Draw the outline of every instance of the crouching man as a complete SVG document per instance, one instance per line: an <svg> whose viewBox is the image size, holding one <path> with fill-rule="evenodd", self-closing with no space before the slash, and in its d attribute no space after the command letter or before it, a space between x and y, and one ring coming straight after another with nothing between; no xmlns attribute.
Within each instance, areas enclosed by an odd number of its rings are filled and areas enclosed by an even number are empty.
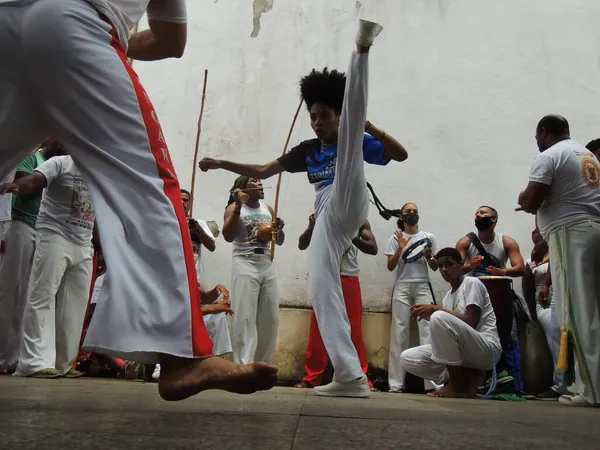
<svg viewBox="0 0 600 450"><path fill-rule="evenodd" d="M419 320L430 320L430 344L408 349L401 354L401 360L407 371L415 375L445 385L428 395L436 397L458 397L465 398L476 397L478 387L484 380L486 374L499 360L502 350L496 326L496 320L488 292L482 282L472 277L465 277L462 273L463 262L459 251L454 248L443 248L435 256L442 277L450 284L451 289L444 298L441 305L429 304L418 304L411 307L412 314Z"/></svg>

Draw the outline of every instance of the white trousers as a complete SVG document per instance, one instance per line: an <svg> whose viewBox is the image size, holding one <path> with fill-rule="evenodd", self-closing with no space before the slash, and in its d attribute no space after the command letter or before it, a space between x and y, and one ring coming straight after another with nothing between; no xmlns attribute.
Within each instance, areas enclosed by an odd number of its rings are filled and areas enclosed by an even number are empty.
<svg viewBox="0 0 600 450"><path fill-rule="evenodd" d="M600 405L600 279L598 275L600 271L600 222L587 221L558 229L549 235L550 263L557 324L561 326L566 324L573 337L577 362L575 366L578 392L587 402ZM568 318L565 313L565 305L567 304Z"/></svg>
<svg viewBox="0 0 600 450"><path fill-rule="evenodd" d="M212 314L204 315L204 321L209 334L214 344L213 353L218 356L233 352L232 351L232 347L229 328L227 321L227 317L225 313L221 313L217 314Z"/></svg>
<svg viewBox="0 0 600 450"><path fill-rule="evenodd" d="M368 54L353 53L346 76L346 84L338 134L338 149L335 178L332 186L317 193L317 200L315 210L317 217L309 249L308 286L309 295L326 350L334 368L334 381L345 382L359 378L364 375L356 349L351 339L350 325L343 296L340 275L340 264L342 255L352 245L351 240L368 216L369 204L364 171L363 146L364 129L366 120L368 97Z"/></svg>
<svg viewBox="0 0 600 450"><path fill-rule="evenodd" d="M227 321L227 317L225 313L220 313L218 314L210 314L204 315L204 321L209 334L214 343L213 353L217 356L225 355L232 352L232 348L229 329ZM161 369L160 364L156 364L152 377L155 379L159 379Z"/></svg>
<svg viewBox="0 0 600 450"><path fill-rule="evenodd" d="M437 311L432 314L430 321L431 344L422 345L404 351L401 356L401 360L407 371L422 378L431 380L438 384L442 384L448 381L448 372L446 366L462 367L484 371L488 371L497 364L502 352L501 346L494 345L480 333L463 321L445 311Z"/></svg>
<svg viewBox="0 0 600 450"><path fill-rule="evenodd" d="M23 336L18 364L15 376L28 376L42 369L54 368L64 374L69 371L78 354L83 322L87 306L91 280L93 251L91 245L83 246L72 243L57 233L46 229L38 229L29 290L29 299L25 314Z"/></svg>
<svg viewBox="0 0 600 450"><path fill-rule="evenodd" d="M241 256L233 257L231 291L231 308L234 313L232 317L232 338L233 358L234 362L246 364L257 361L271 364L273 362L276 345L279 315L279 291L276 269L268 256L257 255L246 257Z"/></svg>
<svg viewBox="0 0 600 450"><path fill-rule="evenodd" d="M123 49L111 33L113 29L86 0L32 0L0 5L0 137L0 178L14 168L37 144L50 135L56 136L67 149L86 180L92 197L109 277L101 294L107 297L98 304L86 336L85 349L145 363L157 363L161 353L188 358L197 358L212 355L212 344L202 318L192 246L181 199L180 188L156 113L136 74L128 63Z"/></svg>
<svg viewBox="0 0 600 450"><path fill-rule="evenodd" d="M415 304L430 304L434 301L429 284L421 282L397 282L394 288L392 302L392 321L390 337L390 344L388 368L388 378L390 387L399 388L404 388L406 373L407 370L401 361L401 355L405 350L409 348L411 316L410 307ZM429 344L430 338L430 323L425 320L418 321L419 335L419 340L421 345ZM435 389L439 386L429 379L425 379L425 390Z"/></svg>
<svg viewBox="0 0 600 450"><path fill-rule="evenodd" d="M35 229L20 221L13 221L10 231L6 239L5 247L6 251L4 257L9 263L3 264L0 270L0 365L11 369L15 369L18 361L19 351L23 333L23 319L27 303L28 288L35 249L36 235Z"/></svg>
<svg viewBox="0 0 600 450"><path fill-rule="evenodd" d="M555 304L553 299L549 308L543 308L537 301L536 308L536 315L546 337L549 349L551 353L553 361L553 366L556 367L558 360L560 349L561 330L556 320ZM567 388L564 383L564 372L555 369L553 377L554 385L552 389L557 392L563 394L568 393Z"/></svg>
<svg viewBox="0 0 600 450"><path fill-rule="evenodd" d="M10 220L0 220L0 248L4 249L5 245L5 242L10 230L11 222ZM0 271L2 266L2 264L4 259L4 255L1 251L0 254Z"/></svg>

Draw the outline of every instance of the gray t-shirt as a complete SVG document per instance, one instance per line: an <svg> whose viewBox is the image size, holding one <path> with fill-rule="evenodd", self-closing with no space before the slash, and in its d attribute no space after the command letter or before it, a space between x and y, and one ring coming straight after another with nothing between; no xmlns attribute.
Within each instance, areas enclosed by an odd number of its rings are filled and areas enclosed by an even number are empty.
<svg viewBox="0 0 600 450"><path fill-rule="evenodd" d="M95 219L95 215L89 191L83 178L70 156L60 156L49 159L34 170L46 177L47 187L44 191L36 224L36 229L48 229L54 231L75 244L84 246L91 245L91 240Z"/></svg>

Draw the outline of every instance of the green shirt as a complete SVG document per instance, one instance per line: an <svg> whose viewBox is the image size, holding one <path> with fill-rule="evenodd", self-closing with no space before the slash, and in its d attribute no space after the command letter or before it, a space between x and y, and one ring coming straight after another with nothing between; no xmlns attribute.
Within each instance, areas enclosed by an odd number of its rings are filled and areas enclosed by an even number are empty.
<svg viewBox="0 0 600 450"><path fill-rule="evenodd" d="M34 228L40 208L41 195L29 195L21 196L13 195L12 220L21 221ZM45 160L41 152L37 152L23 161L16 169L17 172L25 172L29 174L33 173L35 169L45 161Z"/></svg>

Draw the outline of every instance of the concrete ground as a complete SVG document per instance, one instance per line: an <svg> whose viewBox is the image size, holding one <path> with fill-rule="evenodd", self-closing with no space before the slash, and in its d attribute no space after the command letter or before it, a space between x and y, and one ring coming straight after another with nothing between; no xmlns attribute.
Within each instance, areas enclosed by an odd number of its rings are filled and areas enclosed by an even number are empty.
<svg viewBox="0 0 600 450"><path fill-rule="evenodd" d="M430 399L424 396L377 393L370 400L317 398L310 391L291 388L279 388L249 396L238 396L222 392L206 392L186 401L175 403L164 402L158 397L156 384L98 379L61 380L36 380L1 376L0 381L0 449L149 449L259 449L354 450L411 448L416 449L597 449L600 438L600 409L564 407L556 403L529 402L525 403L473 400Z"/></svg>

